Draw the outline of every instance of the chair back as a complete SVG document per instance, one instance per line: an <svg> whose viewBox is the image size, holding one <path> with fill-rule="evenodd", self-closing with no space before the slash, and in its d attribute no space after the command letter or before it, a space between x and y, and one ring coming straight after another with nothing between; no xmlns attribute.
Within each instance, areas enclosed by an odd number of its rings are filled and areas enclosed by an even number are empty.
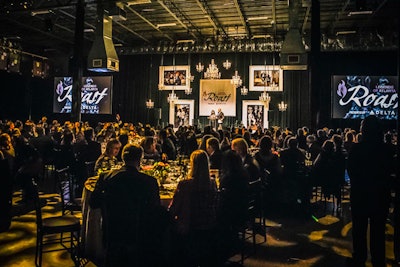
<svg viewBox="0 0 400 267"><path fill-rule="evenodd" d="M31 181L32 185L33 195L34 206L36 214L36 218L37 230L41 229L43 224L42 223L42 214L41 205L37 183L35 181L33 177Z"/></svg>
<svg viewBox="0 0 400 267"><path fill-rule="evenodd" d="M95 161L90 161L88 162L89 161L85 162L86 178L93 177L91 176L95 176L94 168L95 166Z"/></svg>
<svg viewBox="0 0 400 267"><path fill-rule="evenodd" d="M57 182L59 193L61 198L62 206L62 213L64 216L66 208L73 198L73 187L72 182L73 184L72 178L70 174L70 168L68 167L64 167L66 168L58 169L56 170Z"/></svg>
<svg viewBox="0 0 400 267"><path fill-rule="evenodd" d="M262 212L263 206L263 195L262 197L263 191L263 182L261 178L256 180L248 182L248 213L249 219L259 216L258 213Z"/></svg>

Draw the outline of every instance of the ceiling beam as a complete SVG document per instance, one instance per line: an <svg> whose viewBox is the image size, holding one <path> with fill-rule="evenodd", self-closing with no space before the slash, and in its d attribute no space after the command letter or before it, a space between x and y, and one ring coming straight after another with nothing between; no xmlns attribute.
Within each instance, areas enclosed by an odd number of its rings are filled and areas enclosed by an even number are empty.
<svg viewBox="0 0 400 267"><path fill-rule="evenodd" d="M202 34L201 33L198 29L198 28L194 26L187 16L184 15L176 6L172 1L166 1L158 0L157 2L184 28L196 39L200 38ZM192 31L195 30L198 35L197 35ZM176 12L171 11L172 7L175 11ZM178 18L179 15L182 19ZM181 20L185 20L185 24L183 21Z"/></svg>
<svg viewBox="0 0 400 267"><path fill-rule="evenodd" d="M343 14L347 8L351 1L352 0L346 0L346 1L343 5L339 12L335 15L334 20L333 18L330 24L327 28L329 32L333 34L334 28L335 30L336 25L339 20L343 15Z"/></svg>
<svg viewBox="0 0 400 267"><path fill-rule="evenodd" d="M138 33L129 28L123 24L117 21L114 21L114 23L115 23L126 30L131 33L148 43L150 43L150 41L149 40Z"/></svg>
<svg viewBox="0 0 400 267"><path fill-rule="evenodd" d="M228 37L228 36L224 28L223 28L215 17L211 9L209 8L206 0L196 0L196 2L203 12L205 14L206 14L208 19L216 31L221 33L225 36L223 37Z"/></svg>
<svg viewBox="0 0 400 267"><path fill-rule="evenodd" d="M53 34L49 33L27 24L25 24L17 20L16 20L9 18L5 18L5 19L22 27L29 29L33 31L38 32L48 37L56 39L64 43L68 43L73 45L73 41L66 39L55 34ZM71 29L70 32L72 32Z"/></svg>
<svg viewBox="0 0 400 267"><path fill-rule="evenodd" d="M76 18L75 16L70 14L70 13L67 12L62 10L59 10L57 11L64 15L71 18L71 19L75 20ZM97 28L95 26L89 23L85 22L84 23L84 24L92 29L96 30L95 29ZM124 41L120 39L113 36L113 38L114 38L119 42L124 43ZM83 37L88 40L93 41L93 37L92 39L87 37ZM67 30L72 32L74 32L69 29L65 28L65 30Z"/></svg>
<svg viewBox="0 0 400 267"><path fill-rule="evenodd" d="M234 4L238 13L240 19L242 24L244 26L248 39L251 35L251 33L248 25L244 17L241 6L238 0L234 0Z"/></svg>
<svg viewBox="0 0 400 267"><path fill-rule="evenodd" d="M140 18L144 21L154 29L161 33L162 34L168 39L171 41L173 41L173 38L172 38L167 34L162 31L155 25L146 18L129 6L127 5L125 5L125 9L126 8L134 14Z"/></svg>

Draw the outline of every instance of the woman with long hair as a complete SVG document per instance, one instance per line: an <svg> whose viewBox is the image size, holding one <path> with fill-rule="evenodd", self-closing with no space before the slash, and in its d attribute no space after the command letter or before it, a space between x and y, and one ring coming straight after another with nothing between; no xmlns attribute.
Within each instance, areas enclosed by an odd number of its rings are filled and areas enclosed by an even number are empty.
<svg viewBox="0 0 400 267"><path fill-rule="evenodd" d="M105 151L97 160L95 164L94 171L95 175L96 174L102 171L106 171L111 170L114 166L118 164L118 161L117 156L121 148L121 144L119 140L115 138L111 139L107 142Z"/></svg>
<svg viewBox="0 0 400 267"><path fill-rule="evenodd" d="M174 240L179 249L175 250L180 254L174 255L175 266L215 266L217 263L217 257L216 248L212 246L216 243L217 207L217 189L215 181L210 178L208 156L206 152L202 150L195 150L190 157L190 170L187 179L179 182L171 204L169 208L169 211L175 223Z"/></svg>

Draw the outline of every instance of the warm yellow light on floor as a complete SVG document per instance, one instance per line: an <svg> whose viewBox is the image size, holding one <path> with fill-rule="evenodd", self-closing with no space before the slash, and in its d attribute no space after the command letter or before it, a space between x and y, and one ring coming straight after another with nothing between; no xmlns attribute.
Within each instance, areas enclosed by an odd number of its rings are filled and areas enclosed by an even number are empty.
<svg viewBox="0 0 400 267"><path fill-rule="evenodd" d="M309 234L308 237L310 241L316 241L321 240L323 239L325 234L329 232L328 230L322 230L320 231L314 231Z"/></svg>

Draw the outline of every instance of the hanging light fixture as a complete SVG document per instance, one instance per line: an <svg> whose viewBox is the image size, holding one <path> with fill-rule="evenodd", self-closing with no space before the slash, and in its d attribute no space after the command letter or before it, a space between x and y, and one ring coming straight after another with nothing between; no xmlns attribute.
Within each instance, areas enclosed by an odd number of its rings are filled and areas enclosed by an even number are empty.
<svg viewBox="0 0 400 267"><path fill-rule="evenodd" d="M154 108L154 103L151 99L151 92L152 82L151 75L153 66L152 61L152 55L150 60L149 81L149 88L150 86L149 93L149 97L147 101L146 102L146 107L147 109L151 109Z"/></svg>
<svg viewBox="0 0 400 267"><path fill-rule="evenodd" d="M242 86L240 90L241 94L241 95L246 96L248 93L248 87L247 89L245 85L243 86Z"/></svg>
<svg viewBox="0 0 400 267"><path fill-rule="evenodd" d="M151 99L151 98L147 100L146 103L146 108L150 109L154 108L154 103Z"/></svg>
<svg viewBox="0 0 400 267"><path fill-rule="evenodd" d="M178 96L176 95L174 91L175 87L175 83L172 88L172 92L169 94L167 99L168 103L172 103L178 100ZM173 71L175 75L175 53L173 56Z"/></svg>
<svg viewBox="0 0 400 267"><path fill-rule="evenodd" d="M232 64L231 63L227 58L225 62L223 62L223 66L226 70L230 69Z"/></svg>
<svg viewBox="0 0 400 267"><path fill-rule="evenodd" d="M237 87L241 86L242 84L242 80L240 76L239 77L238 72L239 71L235 70L235 74L236 75L232 76L231 83L232 84L236 86Z"/></svg>
<svg viewBox="0 0 400 267"><path fill-rule="evenodd" d="M264 90L259 97L259 100L265 103L263 104L267 106L268 106L271 99L271 98L267 92L266 92L268 72L266 62L266 55L264 61L265 71L265 75L266 79L263 81L264 85Z"/></svg>
<svg viewBox="0 0 400 267"><path fill-rule="evenodd" d="M203 71L204 69L204 65L200 62L199 61L196 65L196 69L198 73L199 71L199 73Z"/></svg>
<svg viewBox="0 0 400 267"><path fill-rule="evenodd" d="M241 94L242 96L246 96L248 93L248 87L247 89L245 85L243 85L240 89ZM243 64L244 81L245 84L246 82L246 77L245 64ZM246 58L243 60L246 61ZM245 58L245 55L244 56Z"/></svg>
<svg viewBox="0 0 400 267"><path fill-rule="evenodd" d="M282 112L286 111L287 109L287 103L283 102L285 101L280 101L282 102L278 103L278 110Z"/></svg>
<svg viewBox="0 0 400 267"><path fill-rule="evenodd" d="M191 87L187 87L186 89L185 87L185 93L186 95L190 95L192 92L192 88Z"/></svg>
<svg viewBox="0 0 400 267"><path fill-rule="evenodd" d="M238 73L237 68L237 54L235 54L235 72L231 79L231 84L236 85L234 86L238 87L242 85L242 81L241 78Z"/></svg>
<svg viewBox="0 0 400 267"><path fill-rule="evenodd" d="M178 97L174 92L174 90L169 94L167 99L168 103L171 103L172 101L172 103L178 100L179 99Z"/></svg>
<svg viewBox="0 0 400 267"><path fill-rule="evenodd" d="M195 77L192 75L191 74L191 56L189 51L188 58L189 72L188 71L187 77L189 78L190 82L193 82ZM186 93L186 90L185 91ZM191 94L191 91L190 92Z"/></svg>
<svg viewBox="0 0 400 267"><path fill-rule="evenodd" d="M211 59L211 63L204 74L204 78L207 79L220 79L221 75L217 66L215 63L214 59Z"/></svg>
<svg viewBox="0 0 400 267"><path fill-rule="evenodd" d="M270 95L264 91L259 97L259 100L263 102L266 102L267 106L268 105L271 99Z"/></svg>

